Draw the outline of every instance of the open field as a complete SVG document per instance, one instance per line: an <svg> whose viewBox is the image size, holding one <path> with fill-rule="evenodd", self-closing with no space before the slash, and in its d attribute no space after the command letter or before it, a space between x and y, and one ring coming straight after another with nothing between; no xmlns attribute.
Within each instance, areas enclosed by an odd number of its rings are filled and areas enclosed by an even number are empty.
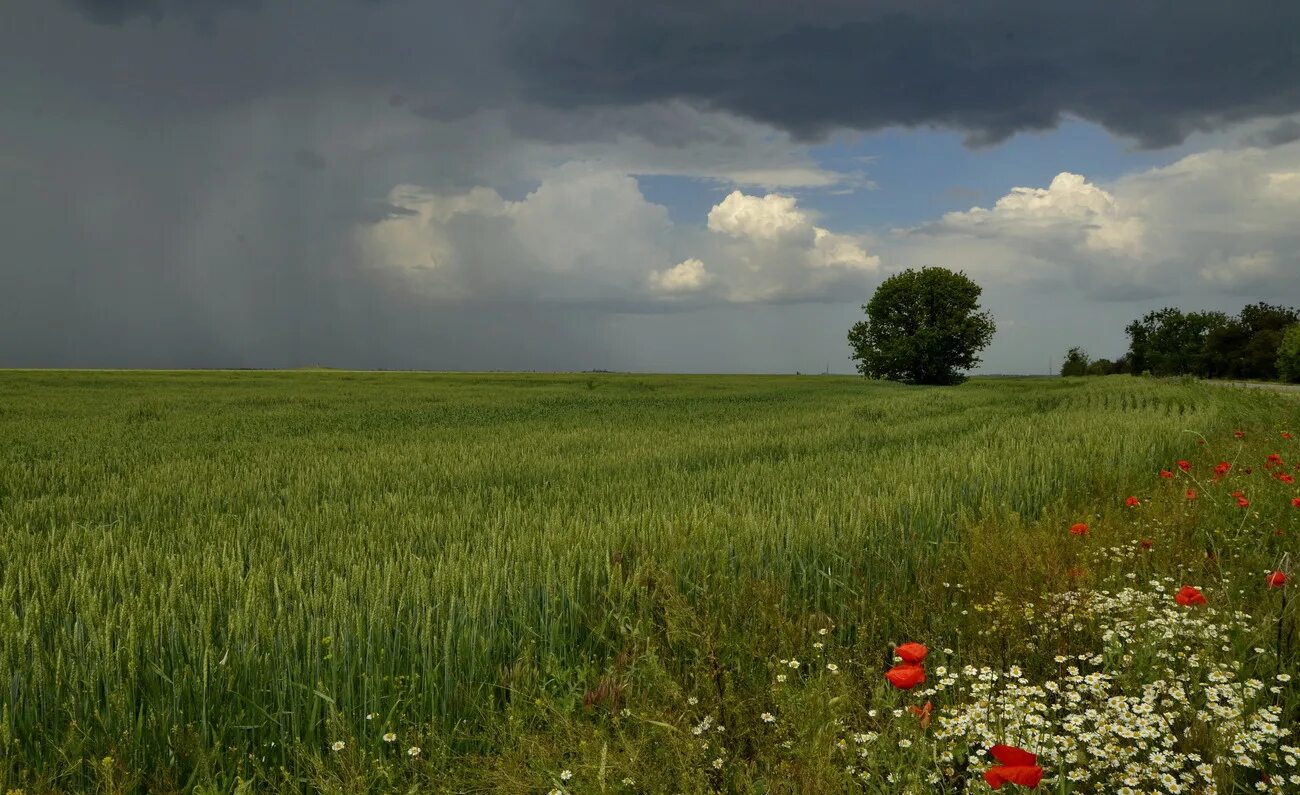
<svg viewBox="0 0 1300 795"><path fill-rule="evenodd" d="M935 784L943 758L844 753L845 736L888 735L882 722L907 705L880 677L890 642L921 640L953 667L1017 664L1036 674L1059 668L1050 649L1103 641L1025 614L1048 593L1172 579L1200 584L1236 634L1197 654L1247 660L1239 677L1295 672L1296 655L1278 621L1284 606L1260 583L1300 533L1299 493L1264 456L1299 462L1300 404L1269 392L1130 378L975 380L957 388L912 388L848 378L594 375L443 375L314 371L142 373L0 372L0 672L0 787L36 792L231 791L706 791L957 791L961 769ZM1258 765L1214 769L1222 793L1259 782ZM1295 724L1297 698L1275 693L1278 726ZM1130 553L1138 536L1156 538L1155 550L1135 562ZM1117 651L1106 671L1147 671ZM915 770L915 778L885 783L886 770ZM1208 473L1220 459L1235 467L1216 481ZM1228 486L1248 492L1249 508L1227 497ZM1115 610L1154 608L1137 596ZM1087 536L1066 532L1077 521L1091 525Z"/></svg>

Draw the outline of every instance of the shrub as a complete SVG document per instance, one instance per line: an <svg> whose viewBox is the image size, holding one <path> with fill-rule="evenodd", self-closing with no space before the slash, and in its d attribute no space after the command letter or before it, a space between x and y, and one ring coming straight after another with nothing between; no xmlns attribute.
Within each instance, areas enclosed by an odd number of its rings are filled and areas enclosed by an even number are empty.
<svg viewBox="0 0 1300 795"><path fill-rule="evenodd" d="M1289 326L1284 333L1278 351L1276 363L1279 379L1288 383L1300 383L1300 323Z"/></svg>
<svg viewBox="0 0 1300 795"><path fill-rule="evenodd" d="M1066 355L1059 374L1064 377L1087 375L1090 363L1087 353L1081 348L1076 346L1069 349Z"/></svg>

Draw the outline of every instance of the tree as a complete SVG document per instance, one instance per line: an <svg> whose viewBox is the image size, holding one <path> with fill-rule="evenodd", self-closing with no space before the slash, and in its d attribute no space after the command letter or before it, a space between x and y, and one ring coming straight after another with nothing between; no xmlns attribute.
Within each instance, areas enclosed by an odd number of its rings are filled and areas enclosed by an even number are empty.
<svg viewBox="0 0 1300 795"><path fill-rule="evenodd" d="M1148 371L1156 375L1192 374L1212 378L1275 379L1278 375L1278 355L1285 328L1300 321L1300 310L1260 302L1246 306L1234 317L1215 311L1185 313L1178 309L1169 307L1149 313L1126 328L1130 340L1129 363L1132 373Z"/></svg>
<svg viewBox="0 0 1300 795"><path fill-rule="evenodd" d="M1300 383L1300 323L1296 323L1287 327L1283 333L1275 363L1279 379L1289 383Z"/></svg>
<svg viewBox="0 0 1300 795"><path fill-rule="evenodd" d="M1234 317L1222 326L1213 330L1205 339L1206 358L1208 369L1207 376L1214 378L1242 378L1247 368L1245 353L1251 339L1250 329Z"/></svg>
<svg viewBox="0 0 1300 795"><path fill-rule="evenodd" d="M1087 353L1081 348L1076 346L1069 349L1067 353L1063 364L1060 371L1060 375L1064 377L1073 376L1083 376L1088 374L1088 370L1090 363Z"/></svg>
<svg viewBox="0 0 1300 795"><path fill-rule="evenodd" d="M1281 332L1291 325L1300 321L1300 312L1295 308L1271 305L1264 302L1259 302L1255 304L1244 306L1238 317L1240 322L1247 328L1252 336L1263 331L1274 331Z"/></svg>
<svg viewBox="0 0 1300 795"><path fill-rule="evenodd" d="M1300 314L1293 308L1272 305L1261 302L1243 307L1238 316L1211 331L1205 341L1208 376L1223 378L1273 379L1277 377L1276 360L1284 329L1300 319Z"/></svg>
<svg viewBox="0 0 1300 795"><path fill-rule="evenodd" d="M1183 312L1177 308L1167 307L1150 313L1125 328L1130 340L1129 357L1133 373L1149 372L1161 376L1190 374L1207 375L1210 368L1207 358L1206 340L1218 329L1230 322L1223 312Z"/></svg>
<svg viewBox="0 0 1300 795"><path fill-rule="evenodd" d="M1300 315L1295 308L1260 303L1244 306L1239 315L1240 322L1250 332L1250 339L1243 352L1245 367L1241 377L1270 380L1278 378L1277 362L1285 328L1300 321Z"/></svg>
<svg viewBox="0 0 1300 795"><path fill-rule="evenodd" d="M1102 358L1089 362L1085 374L1089 376L1104 376L1122 372L1117 364L1105 358Z"/></svg>
<svg viewBox="0 0 1300 795"><path fill-rule="evenodd" d="M996 329L989 313L981 311L978 302L982 289L964 274L939 267L925 267L918 271L911 269L887 278L864 307L868 319L855 324L847 335L858 371L866 377L896 380L914 384L950 385L960 383L966 377L960 372L979 364L978 352L988 345Z"/></svg>

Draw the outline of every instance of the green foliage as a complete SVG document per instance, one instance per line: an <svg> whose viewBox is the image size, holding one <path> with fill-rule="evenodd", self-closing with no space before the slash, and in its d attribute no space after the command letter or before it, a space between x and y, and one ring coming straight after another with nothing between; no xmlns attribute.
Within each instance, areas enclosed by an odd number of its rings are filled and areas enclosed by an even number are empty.
<svg viewBox="0 0 1300 795"><path fill-rule="evenodd" d="M1184 312L1176 308L1167 307L1150 313L1125 328L1130 340L1129 355L1134 373L1149 371L1156 375L1207 375L1205 344L1207 337L1228 322L1227 316L1220 312Z"/></svg>
<svg viewBox="0 0 1300 795"><path fill-rule="evenodd" d="M1088 370L1090 363L1087 353L1081 348L1076 346L1069 349L1067 353L1060 372L1060 375L1064 377L1083 376L1088 374Z"/></svg>
<svg viewBox="0 0 1300 795"><path fill-rule="evenodd" d="M1092 361L1088 364L1086 375L1091 376L1100 376L1124 374L1129 372L1127 357L1120 357L1120 359L1115 361L1103 358Z"/></svg>
<svg viewBox="0 0 1300 795"><path fill-rule="evenodd" d="M1300 383L1300 322L1286 328L1278 347L1276 366L1280 380L1290 383Z"/></svg>
<svg viewBox="0 0 1300 795"><path fill-rule="evenodd" d="M1186 312L1170 307L1149 313L1126 328L1130 341L1129 357L1133 372L1149 371L1158 376L1189 375L1211 378L1254 379L1271 380L1277 377L1276 359L1284 328L1300 319L1300 313L1295 309L1261 303L1245 306L1237 316L1230 317L1221 312Z"/></svg>
<svg viewBox="0 0 1300 795"><path fill-rule="evenodd" d="M877 662L890 642L915 637L952 645L966 661L999 660L1001 640L985 639L951 580L986 598L994 588L1032 593L1062 578L1071 548L1059 545L1060 527L1102 511L1134 483L1152 483L1152 465L1186 455L1190 428L1227 437L1236 426L1300 420L1300 406L1268 394L1120 378L1086 382L976 379L961 390L909 389L846 378L315 373L84 373L0 372L0 664L0 792L537 792L562 787L561 771L574 771L570 791L622 791L625 776L649 791L840 791L846 780L834 719L884 720L899 697L881 688ZM1289 532L1241 547L1243 569L1261 569L1296 536L1293 515L1267 515L1260 526ZM772 692L774 661L794 655L819 663L789 692ZM1174 513L1161 526L1187 535L1182 551L1205 558L1202 526ZM706 751L690 730L708 714L727 727ZM1237 527L1237 508L1207 504L1204 528ZM830 626L825 658L813 658L808 639ZM1203 468L1236 452L1206 447ZM892 769L884 749L872 769Z"/></svg>
<svg viewBox="0 0 1300 795"><path fill-rule="evenodd" d="M988 345L995 331L995 325L989 313L980 311L978 301L982 289L962 273L938 267L926 267L918 271L910 269L890 277L879 286L869 303L863 306L869 318L851 327L848 337L858 371L869 378L895 380L913 384L946 385L960 383L966 377L961 373L979 363L978 352Z"/></svg>

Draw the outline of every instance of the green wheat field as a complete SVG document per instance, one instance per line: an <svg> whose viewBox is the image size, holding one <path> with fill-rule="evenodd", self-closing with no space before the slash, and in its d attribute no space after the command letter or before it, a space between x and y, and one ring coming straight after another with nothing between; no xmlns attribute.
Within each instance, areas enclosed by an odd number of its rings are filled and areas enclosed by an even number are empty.
<svg viewBox="0 0 1300 795"><path fill-rule="evenodd" d="M907 387L846 377L356 373L1 371L0 385L0 792L965 792L988 791L986 740L1034 747L1051 792L1297 792L1293 634L1286 589L1265 586L1265 573L1288 569L1300 523L1291 468L1300 461L1300 399L1274 392L1121 376L1091 379L976 379L954 388ZM1128 753L1128 740L1065 718L1054 698L1063 686L1103 706L1114 696L1156 705L1169 725L1135 727L1130 770L1094 761ZM911 640L928 646L926 690L902 691L884 679L892 645ZM1208 670L1241 685L1232 695L1194 684ZM993 698L979 670L1008 671L1009 691ZM1209 605L1174 604L1181 584L1200 587ZM1212 725L1244 724L1238 736L1203 729ZM1061 607L1061 594L1096 594Z"/></svg>

